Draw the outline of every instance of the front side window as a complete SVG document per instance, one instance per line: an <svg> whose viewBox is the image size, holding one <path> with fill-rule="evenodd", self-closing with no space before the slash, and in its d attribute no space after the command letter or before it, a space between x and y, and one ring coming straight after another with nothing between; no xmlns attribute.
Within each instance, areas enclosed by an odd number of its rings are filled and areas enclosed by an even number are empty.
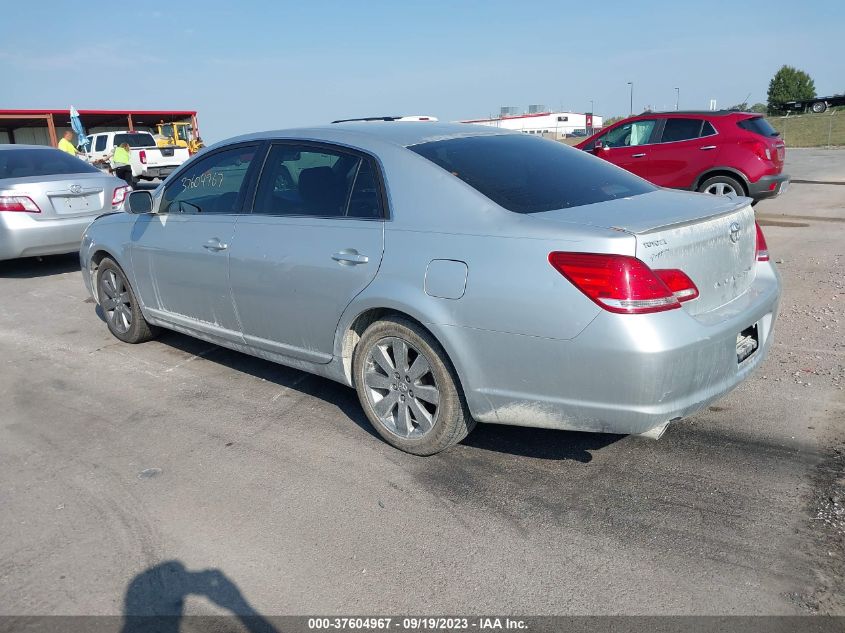
<svg viewBox="0 0 845 633"><path fill-rule="evenodd" d="M609 163L555 141L517 134L499 134L434 141L412 146L408 148L433 162L504 208L518 213L532 213L574 207L643 194L656 190L653 185Z"/></svg>
<svg viewBox="0 0 845 633"><path fill-rule="evenodd" d="M703 123L702 119L684 118L669 118L666 119L661 141L663 143L680 141L694 139L700 137Z"/></svg>
<svg viewBox="0 0 845 633"><path fill-rule="evenodd" d="M272 147L265 162L257 191L252 213L274 215L302 215L306 216L376 218L381 216L380 197L370 160L344 152L304 145L280 144Z"/></svg>
<svg viewBox="0 0 845 633"><path fill-rule="evenodd" d="M108 140L106 135L97 135L96 140L95 151L106 151L107 141Z"/></svg>
<svg viewBox="0 0 845 633"><path fill-rule="evenodd" d="M162 212L173 213L216 213L227 214L238 213L248 170L257 152L257 146L245 146L220 151L196 161L179 175L165 191L160 207Z"/></svg>
<svg viewBox="0 0 845 633"><path fill-rule="evenodd" d="M638 120L621 125L611 130L600 139L605 146L610 147L625 147L643 145L649 143L652 133L656 124L656 120Z"/></svg>

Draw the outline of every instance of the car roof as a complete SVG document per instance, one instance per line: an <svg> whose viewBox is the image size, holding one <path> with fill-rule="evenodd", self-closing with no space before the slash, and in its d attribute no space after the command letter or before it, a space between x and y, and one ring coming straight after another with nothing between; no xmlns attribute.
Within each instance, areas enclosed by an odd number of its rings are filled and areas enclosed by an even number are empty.
<svg viewBox="0 0 845 633"><path fill-rule="evenodd" d="M670 111L647 111L627 118L637 119L642 117L659 116L664 118L687 117L691 116L704 118L709 117L723 117L732 116L759 117L764 115L758 113L735 110L672 110Z"/></svg>
<svg viewBox="0 0 845 633"><path fill-rule="evenodd" d="M475 136L486 136L510 134L514 132L488 126L456 123L424 122L410 121L352 121L304 128L284 129L253 133L228 139L214 146L254 140L277 139L301 139L345 143L350 145L367 146L389 145L407 147L427 142Z"/></svg>

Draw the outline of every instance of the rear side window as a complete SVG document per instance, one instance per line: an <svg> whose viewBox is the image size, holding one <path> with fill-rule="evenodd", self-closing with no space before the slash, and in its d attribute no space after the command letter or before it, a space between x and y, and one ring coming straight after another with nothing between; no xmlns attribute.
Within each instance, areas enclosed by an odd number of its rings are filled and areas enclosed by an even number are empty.
<svg viewBox="0 0 845 633"><path fill-rule="evenodd" d="M744 119L737 122L737 125L744 130L766 137L776 137L780 135L778 131L763 117L756 117L754 118Z"/></svg>
<svg viewBox="0 0 845 633"><path fill-rule="evenodd" d="M451 139L424 143L408 148L435 163L504 208L519 213L532 213L574 207L643 194L656 190L654 186L630 173L607 162L558 142L519 134L505 134Z"/></svg>
<svg viewBox="0 0 845 633"><path fill-rule="evenodd" d="M7 178L19 178L37 176L49 176L67 174L95 173L99 171L87 163L64 152L50 148L42 149L12 149L0 151L0 179Z"/></svg>
<svg viewBox="0 0 845 633"><path fill-rule="evenodd" d="M697 138L701 135L702 123L702 119L682 118L666 118L661 142L666 143L693 139Z"/></svg>
<svg viewBox="0 0 845 633"><path fill-rule="evenodd" d="M369 160L349 153L306 145L280 144L272 147L265 162L260 179L253 208L255 214L328 217L378 218L382 216L380 189L376 181L374 168Z"/></svg>
<svg viewBox="0 0 845 633"><path fill-rule="evenodd" d="M126 133L122 134L115 134L114 139L114 146L116 147L126 143L132 148L149 147L154 147L156 144L154 138L149 133Z"/></svg>

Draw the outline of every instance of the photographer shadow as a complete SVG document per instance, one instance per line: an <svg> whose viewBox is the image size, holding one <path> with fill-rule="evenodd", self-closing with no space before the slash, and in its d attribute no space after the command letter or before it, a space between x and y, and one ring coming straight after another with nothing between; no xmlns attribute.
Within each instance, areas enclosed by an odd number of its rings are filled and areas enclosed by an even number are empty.
<svg viewBox="0 0 845 633"><path fill-rule="evenodd" d="M195 616L200 620L235 616L249 633L278 633L277 629L251 606L241 593L237 586L218 569L210 569L193 572L186 569L180 561L166 561L150 568L134 577L128 586L124 600L124 623L120 633L178 633L184 613L185 601L189 595L203 596L222 609L229 611L233 616Z"/></svg>

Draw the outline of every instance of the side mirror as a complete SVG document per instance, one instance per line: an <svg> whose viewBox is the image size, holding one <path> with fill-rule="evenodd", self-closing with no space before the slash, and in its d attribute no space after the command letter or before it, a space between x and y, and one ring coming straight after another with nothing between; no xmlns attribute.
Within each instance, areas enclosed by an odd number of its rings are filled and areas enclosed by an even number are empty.
<svg viewBox="0 0 845 633"><path fill-rule="evenodd" d="M132 214L140 214L151 213L153 206L153 199L151 193L148 191L132 191L129 195L124 206L125 211Z"/></svg>
<svg viewBox="0 0 845 633"><path fill-rule="evenodd" d="M609 151L610 147L606 145L604 145L602 141L597 141L594 146L593 151L594 154L598 154L604 151Z"/></svg>

